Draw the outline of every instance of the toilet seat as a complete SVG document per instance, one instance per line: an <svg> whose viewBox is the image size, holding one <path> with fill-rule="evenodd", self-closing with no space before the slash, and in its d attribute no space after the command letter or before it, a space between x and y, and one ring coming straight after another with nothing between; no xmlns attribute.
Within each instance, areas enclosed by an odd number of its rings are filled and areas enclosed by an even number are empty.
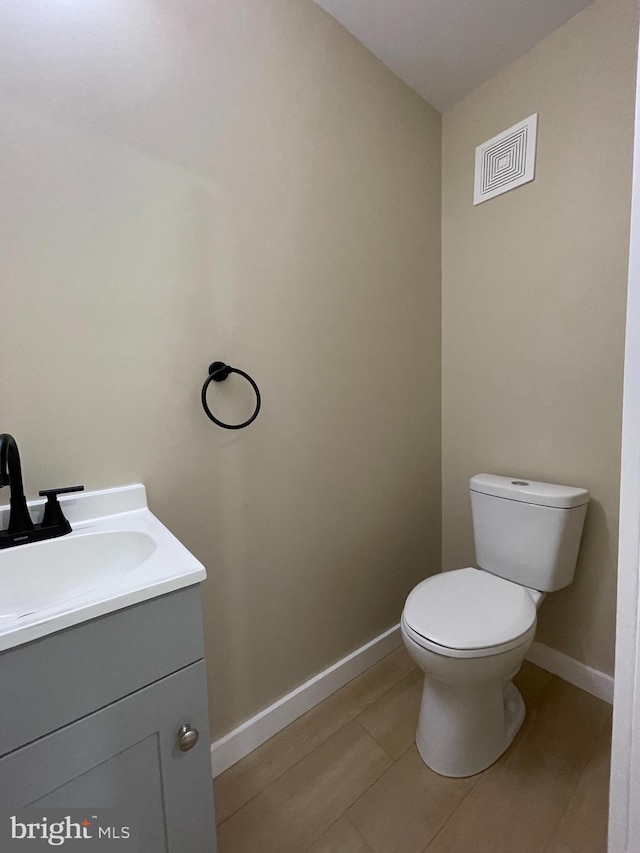
<svg viewBox="0 0 640 853"><path fill-rule="evenodd" d="M439 574L426 579L416 586L407 598L402 617L402 624L409 637L422 646L435 652L450 657L480 657L502 653L527 642L534 636L536 625L536 606L533 598L526 588L482 570L469 567Z"/></svg>

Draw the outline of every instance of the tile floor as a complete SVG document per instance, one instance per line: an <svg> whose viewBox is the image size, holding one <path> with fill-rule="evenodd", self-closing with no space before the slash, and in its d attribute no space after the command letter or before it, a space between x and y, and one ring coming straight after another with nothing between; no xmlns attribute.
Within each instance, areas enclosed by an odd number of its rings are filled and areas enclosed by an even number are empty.
<svg viewBox="0 0 640 853"><path fill-rule="evenodd" d="M528 706L527 718L514 744L501 759L484 773L465 779L447 779L434 774L421 762L413 741L421 690L421 675L403 649L399 649L341 689L215 780L219 853L606 853L606 839L611 706L526 662L516 680Z"/></svg>

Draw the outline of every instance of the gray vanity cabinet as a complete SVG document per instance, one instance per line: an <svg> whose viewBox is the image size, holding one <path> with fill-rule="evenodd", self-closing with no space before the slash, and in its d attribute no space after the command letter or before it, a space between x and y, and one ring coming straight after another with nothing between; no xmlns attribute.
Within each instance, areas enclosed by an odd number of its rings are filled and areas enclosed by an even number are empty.
<svg viewBox="0 0 640 853"><path fill-rule="evenodd" d="M14 741L0 759L0 803L3 808L128 808L133 815L132 825L142 853L215 853L215 841L205 675L202 648L199 594L195 586L96 620L0 654L0 730ZM185 752L179 748L179 731L184 724L199 732L197 743ZM66 709L73 709L72 719L59 723ZM59 680L67 690L66 697L60 694ZM10 721L14 734L8 736L6 728ZM137 679L137 689L129 689Z"/></svg>

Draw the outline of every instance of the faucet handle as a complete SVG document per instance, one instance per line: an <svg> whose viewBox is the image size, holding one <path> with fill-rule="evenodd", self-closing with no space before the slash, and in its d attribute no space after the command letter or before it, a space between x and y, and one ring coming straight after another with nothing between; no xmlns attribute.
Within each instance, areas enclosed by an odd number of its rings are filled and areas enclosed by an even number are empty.
<svg viewBox="0 0 640 853"><path fill-rule="evenodd" d="M58 526L65 528L69 533L71 527L63 512L58 500L58 495L84 491L84 485L77 486L40 490L39 495L47 498L42 524L43 527Z"/></svg>
<svg viewBox="0 0 640 853"><path fill-rule="evenodd" d="M40 490L39 492L39 496L45 497L49 498L51 496L56 497L57 495L76 492L84 491L85 486L81 485L76 486L66 487L59 488Z"/></svg>

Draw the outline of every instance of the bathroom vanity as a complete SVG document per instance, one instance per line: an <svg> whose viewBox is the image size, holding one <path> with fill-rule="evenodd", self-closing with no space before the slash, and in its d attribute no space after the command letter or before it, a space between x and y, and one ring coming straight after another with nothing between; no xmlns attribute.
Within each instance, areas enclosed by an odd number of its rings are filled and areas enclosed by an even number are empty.
<svg viewBox="0 0 640 853"><path fill-rule="evenodd" d="M202 567L148 511L143 487L137 487L69 499L68 513L74 530L51 560L53 564L73 547L85 555L86 541L75 547L72 540L103 533L132 531L149 536L156 547L142 549L133 560L116 547L112 555L113 576L86 582L81 594L20 617L2 613L3 585L7 593L11 561L0 564L0 801L3 809L36 808L127 808L134 816L131 831L144 853L216 853L199 580L205 576ZM43 543L15 549L37 572L40 551L30 555L28 549L43 549ZM113 513L96 519L91 513L105 510L105 499ZM113 539L91 541L113 549Z"/></svg>

